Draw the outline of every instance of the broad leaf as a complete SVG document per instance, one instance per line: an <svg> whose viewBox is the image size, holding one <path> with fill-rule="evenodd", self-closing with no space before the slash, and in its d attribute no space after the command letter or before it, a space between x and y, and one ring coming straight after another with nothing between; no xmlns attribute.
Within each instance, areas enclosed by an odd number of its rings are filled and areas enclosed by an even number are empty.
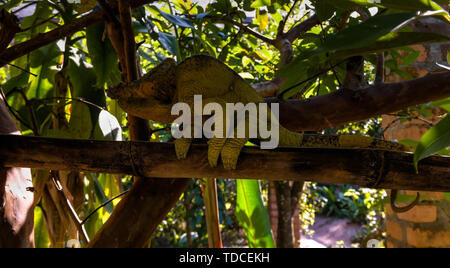
<svg viewBox="0 0 450 268"><path fill-rule="evenodd" d="M0 1L0 8L5 8L3 9L10 10L12 8L19 6L23 1L24 0L11 0L7 1Z"/></svg>
<svg viewBox="0 0 450 268"><path fill-rule="evenodd" d="M79 139L89 139L91 135L92 128L92 124L90 112L89 108L86 104L79 102L72 102L72 111L69 123L69 131L71 134L72 138Z"/></svg>
<svg viewBox="0 0 450 268"><path fill-rule="evenodd" d="M102 23L96 25L88 27L86 31L86 36L87 44L89 55L91 59L97 79L96 86L103 89L103 88L107 82L109 86L113 86L121 82L121 75L119 69L119 62L115 51L109 39L107 37L103 42L102 38L104 30L104 24Z"/></svg>
<svg viewBox="0 0 450 268"><path fill-rule="evenodd" d="M50 245L50 241L47 229L46 228L44 220L44 216L40 207L36 206L34 210L34 237L35 247L38 248L48 248Z"/></svg>
<svg viewBox="0 0 450 268"><path fill-rule="evenodd" d="M96 86L97 77L93 68L88 68L82 60L78 63L70 59L68 71L70 82L72 86L73 90L73 98L79 99L93 103L88 105L90 112L92 125L95 126L97 122L100 109L95 106L106 107L106 98L103 89Z"/></svg>
<svg viewBox="0 0 450 268"><path fill-rule="evenodd" d="M81 14L89 11L95 7L98 3L97 0L81 0L79 5L78 6L77 12Z"/></svg>
<svg viewBox="0 0 450 268"><path fill-rule="evenodd" d="M446 116L446 117L424 134L419 143L414 153L414 163L417 170L418 167L418 162L423 159L449 146L450 146L450 116Z"/></svg>
<svg viewBox="0 0 450 268"><path fill-rule="evenodd" d="M316 13L320 20L321 21L325 21L329 19L333 16L336 11L336 8L333 6L329 4L327 0L316 0L315 3L315 7Z"/></svg>
<svg viewBox="0 0 450 268"><path fill-rule="evenodd" d="M372 6L389 8L401 10L443 10L436 2L428 0L326 0L327 3L336 7L337 8L350 8L358 6Z"/></svg>
<svg viewBox="0 0 450 268"><path fill-rule="evenodd" d="M259 30L262 31L263 31L268 27L269 23L269 19L268 12L264 10L258 10L257 14L256 21L259 27Z"/></svg>
<svg viewBox="0 0 450 268"><path fill-rule="evenodd" d="M247 238L249 247L254 248L274 248L274 242L268 214L267 210L263 203L260 190L259 181L255 180L236 180L237 187L236 216L242 228L244 228Z"/></svg>
<svg viewBox="0 0 450 268"><path fill-rule="evenodd" d="M163 11L156 7L152 7L155 9L167 20L172 23L181 27L187 28L191 28L193 29L194 27L190 20L186 18L184 18L174 15L167 13Z"/></svg>
<svg viewBox="0 0 450 268"><path fill-rule="evenodd" d="M159 32L159 39L158 39L163 47L168 50L171 54L177 57L177 60L180 60L180 52L178 44L178 41L176 37L172 35L161 32Z"/></svg>
<svg viewBox="0 0 450 268"><path fill-rule="evenodd" d="M101 183L99 182L100 178L105 176L104 174L100 174L98 179L96 175L87 173L89 178L93 181L94 185L94 190L100 204L102 204L109 200L105 193L104 189ZM114 207L112 203L109 203L104 207L108 214L111 214L114 209Z"/></svg>
<svg viewBox="0 0 450 268"><path fill-rule="evenodd" d="M391 32L399 26L415 17L415 13L402 13L375 17L361 24L349 28L333 36L328 37L324 43L319 48L305 51L292 62L279 70L276 75L287 80L280 89L283 92L311 76L305 76L305 72L298 72L306 68L311 69L309 62L313 60L316 62L316 66L322 64L327 61L335 62L339 62L349 57L359 55L365 55L385 51L391 49L417 44L440 42L449 41L448 37L432 33L398 32ZM284 98L296 93L298 88L289 90L290 94L284 95ZM353 41L358 39L358 43Z"/></svg>
<svg viewBox="0 0 450 268"><path fill-rule="evenodd" d="M99 114L98 122L98 126L101 131L103 138L107 140L116 141L122 141L122 130L120 125L117 119L110 113L108 111L102 110Z"/></svg>
<svg viewBox="0 0 450 268"><path fill-rule="evenodd" d="M36 98L45 98L50 92L53 88L53 80L56 73L55 67L59 62L59 57L61 56L61 52L55 42L32 52L30 57L31 63L30 72L37 75L38 77L30 76L30 86L27 92L27 96L29 99Z"/></svg>
<svg viewBox="0 0 450 268"><path fill-rule="evenodd" d="M252 8L257 8L269 6L271 5L271 0L258 0L254 1L251 5Z"/></svg>

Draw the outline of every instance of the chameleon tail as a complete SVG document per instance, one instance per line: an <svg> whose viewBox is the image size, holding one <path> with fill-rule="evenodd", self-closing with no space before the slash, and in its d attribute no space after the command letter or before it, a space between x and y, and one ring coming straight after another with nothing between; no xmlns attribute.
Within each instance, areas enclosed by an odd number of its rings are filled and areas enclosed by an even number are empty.
<svg viewBox="0 0 450 268"><path fill-rule="evenodd" d="M360 135L305 135L289 131L281 127L280 128L280 137L279 146L284 147L291 147L334 148L361 148L380 149L394 151L408 151L408 148L401 144Z"/></svg>

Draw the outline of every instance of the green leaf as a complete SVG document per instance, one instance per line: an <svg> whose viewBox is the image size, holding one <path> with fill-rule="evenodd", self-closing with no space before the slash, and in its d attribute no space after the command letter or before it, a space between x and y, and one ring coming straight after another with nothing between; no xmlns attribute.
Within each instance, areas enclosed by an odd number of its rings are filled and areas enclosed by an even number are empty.
<svg viewBox="0 0 450 268"><path fill-rule="evenodd" d="M450 201L450 193L444 193L444 194L446 197L447 201Z"/></svg>
<svg viewBox="0 0 450 268"><path fill-rule="evenodd" d="M450 38L432 33L400 32L392 32L380 37L372 42L366 41L367 45L361 47L357 44L353 45L342 42L342 46L338 45L336 41L333 45L329 44L325 44L317 49L304 51L300 57L298 57L289 64L280 69L275 76L282 77L287 80L283 85L281 91L283 91L304 80L309 77L305 72L298 72L298 70L311 69L310 61L315 61L315 68L325 61L338 61L343 60L352 56L365 55L386 51L386 50L418 44L442 42L449 41ZM289 94L284 95L284 97L297 93L299 88L289 90ZM353 37L345 37L347 38L351 39ZM352 41L347 42L354 43ZM318 72L317 70L314 74Z"/></svg>
<svg viewBox="0 0 450 268"><path fill-rule="evenodd" d="M1 2L0 4L0 8L5 8L3 9L10 10L12 8L19 6L23 1L24 0L11 0L7 1L0 1Z"/></svg>
<svg viewBox="0 0 450 268"><path fill-rule="evenodd" d="M373 17L362 23L348 28L333 36L329 36L318 50L321 51L331 51L349 49L354 49L364 47L373 43L380 38L388 34L399 26L415 17L416 13L412 12L410 13L399 13Z"/></svg>
<svg viewBox="0 0 450 268"><path fill-rule="evenodd" d="M167 13L154 6L152 8L156 9L165 19L172 23L181 27L194 29L194 27L192 23L189 19L180 17L178 16Z"/></svg>
<svg viewBox="0 0 450 268"><path fill-rule="evenodd" d="M251 5L252 8L257 8L269 6L271 5L271 0L258 0L254 1Z"/></svg>
<svg viewBox="0 0 450 268"><path fill-rule="evenodd" d="M263 10L259 9L257 13L256 21L259 27L259 30L262 31L263 31L268 27L269 23L269 19L268 12L265 10Z"/></svg>
<svg viewBox="0 0 450 268"><path fill-rule="evenodd" d="M316 13L319 18L322 22L327 20L331 18L334 14L336 12L336 8L333 6L329 4L327 0L316 0L315 7Z"/></svg>
<svg viewBox="0 0 450 268"><path fill-rule="evenodd" d="M96 87L103 89L106 83L110 86L117 85L121 80L121 74L119 68L119 62L115 51L109 39L107 37L103 42L103 34L105 27L104 23L100 23L89 27L86 30L86 35L87 45L89 53L96 76Z"/></svg>
<svg viewBox="0 0 450 268"><path fill-rule="evenodd" d="M107 196L105 194L104 189L99 181L100 178L97 178L94 174L86 173L89 178L94 182L94 189L96 196L98 199L100 204L102 204L108 201L109 200ZM113 212L114 208L114 207L111 201L109 204L108 204L104 207L106 211L110 214ZM104 174L100 174L99 176L105 176Z"/></svg>
<svg viewBox="0 0 450 268"><path fill-rule="evenodd" d="M77 12L80 14L84 13L94 8L98 3L96 0L81 0L79 5L78 6ZM70 1L69 2L70 4Z"/></svg>
<svg viewBox="0 0 450 268"><path fill-rule="evenodd" d="M433 1L427 0L329 0L326 2L338 8L352 8L358 6L369 6L384 7L393 9L404 10L443 10L438 4Z"/></svg>
<svg viewBox="0 0 450 268"><path fill-rule="evenodd" d="M158 39L162 46L166 49L173 55L177 57L177 60L180 60L180 52L178 44L178 41L176 37L172 35L161 32L159 32L159 39Z"/></svg>
<svg viewBox="0 0 450 268"><path fill-rule="evenodd" d="M110 113L104 110L103 110L99 112L98 126L100 130L104 138L104 139L114 141L122 141L122 130L120 125L117 119Z"/></svg>
<svg viewBox="0 0 450 268"><path fill-rule="evenodd" d="M101 107L106 107L106 98L103 89L96 86L97 77L93 68L88 68L82 60L78 63L71 59L69 62L68 71L69 78L73 89L73 98L81 99L89 102ZM99 112L100 112L99 108L89 104L89 108L91 116L91 121L93 126L97 124L98 116Z"/></svg>
<svg viewBox="0 0 450 268"><path fill-rule="evenodd" d="M210 14L210 12L206 12L202 13L196 14L196 19L202 19Z"/></svg>
<svg viewBox="0 0 450 268"><path fill-rule="evenodd" d="M53 88L54 76L56 72L55 68L58 63L58 60L61 55L61 52L55 42L32 52L30 57L31 63L30 72L37 75L38 77L30 76L30 86L27 92L27 97L30 99L36 98L41 99L49 96L47 96Z"/></svg>
<svg viewBox="0 0 450 268"><path fill-rule="evenodd" d="M447 55L447 62L450 66L450 52L448 52Z"/></svg>
<svg viewBox="0 0 450 268"><path fill-rule="evenodd" d="M35 247L38 248L49 248L50 244L49 236L45 225L44 218L42 211L40 207L36 206L34 210L34 235Z"/></svg>
<svg viewBox="0 0 450 268"><path fill-rule="evenodd" d="M89 108L86 104L79 102L72 102L72 111L69 123L69 131L72 137L76 139L89 139L91 135L92 128L92 124L90 112Z"/></svg>
<svg viewBox="0 0 450 268"><path fill-rule="evenodd" d="M450 146L450 116L447 116L443 119L424 134L419 143L414 153L414 163L417 171L419 161L449 146Z"/></svg>
<svg viewBox="0 0 450 268"><path fill-rule="evenodd" d="M244 228L248 242L249 248L274 248L274 242L268 214L267 210L263 203L260 190L259 181L255 180L236 180L237 188L236 211L236 216L241 227Z"/></svg>

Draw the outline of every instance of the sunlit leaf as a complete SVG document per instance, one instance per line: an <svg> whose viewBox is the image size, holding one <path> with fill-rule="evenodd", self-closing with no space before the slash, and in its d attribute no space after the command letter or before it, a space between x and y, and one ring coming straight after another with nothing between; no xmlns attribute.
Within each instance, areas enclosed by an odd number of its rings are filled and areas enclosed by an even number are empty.
<svg viewBox="0 0 450 268"><path fill-rule="evenodd" d="M159 40L162 46L169 51L172 55L176 56L179 61L180 58L178 42L177 38L175 36L161 32L159 34Z"/></svg>
<svg viewBox="0 0 450 268"><path fill-rule="evenodd" d="M79 102L74 102L72 105L72 111L69 123L69 131L73 138L86 139L90 138L92 129L91 115L90 114L89 108L86 104Z"/></svg>
<svg viewBox="0 0 450 268"><path fill-rule="evenodd" d="M271 0L255 0L257 1L253 1L253 3L251 5L252 8L258 8L268 6L272 5L271 4Z"/></svg>
<svg viewBox="0 0 450 268"><path fill-rule="evenodd" d="M103 40L103 34L105 27L104 23L100 23L89 27L86 30L86 35L87 45L89 53L96 76L96 86L99 88L103 88L107 82L109 86L113 86L118 84L121 80L121 74L119 70L119 62L115 51L108 37Z"/></svg>
<svg viewBox="0 0 450 268"><path fill-rule="evenodd" d="M447 116L443 119L424 134L419 143L414 153L414 163L417 169L419 161L439 151L440 150L450 146L450 116Z"/></svg>
<svg viewBox="0 0 450 268"><path fill-rule="evenodd" d="M262 200L260 190L259 181L255 180L236 180L237 187L236 210L236 216L239 221L240 226L244 228L248 242L249 247L254 248L270 248L274 247L274 243L268 212Z"/></svg>
<svg viewBox="0 0 450 268"><path fill-rule="evenodd" d="M79 5L78 6L77 12L81 14L82 13L84 13L92 9L98 4L97 0L79 0L81 1Z"/></svg>
<svg viewBox="0 0 450 268"><path fill-rule="evenodd" d="M258 10L256 20L260 31L263 31L268 27L269 23L269 16L267 11L263 10L259 9L261 10Z"/></svg>
<svg viewBox="0 0 450 268"><path fill-rule="evenodd" d="M42 211L40 207L36 206L34 210L34 237L35 247L38 248L48 248L50 245L50 241L49 237L48 232L45 225L44 218Z"/></svg>
<svg viewBox="0 0 450 268"><path fill-rule="evenodd" d="M156 7L152 7L155 9L167 20L172 23L181 27L190 28L194 28L193 24L192 23L189 19L180 17L175 15L170 14L163 11Z"/></svg>
<svg viewBox="0 0 450 268"><path fill-rule="evenodd" d="M117 141L121 141L122 139L122 130L120 125L118 121L113 115L108 112L104 110L102 110L99 114L98 125L102 133L104 138L107 140Z"/></svg>
<svg viewBox="0 0 450 268"><path fill-rule="evenodd" d="M58 57L61 56L61 52L55 42L32 52L31 55L31 65L30 72L37 75L38 77L30 76L30 86L27 92L27 96L29 99L36 98L45 98L53 88L53 79L56 72L54 68L58 63Z"/></svg>

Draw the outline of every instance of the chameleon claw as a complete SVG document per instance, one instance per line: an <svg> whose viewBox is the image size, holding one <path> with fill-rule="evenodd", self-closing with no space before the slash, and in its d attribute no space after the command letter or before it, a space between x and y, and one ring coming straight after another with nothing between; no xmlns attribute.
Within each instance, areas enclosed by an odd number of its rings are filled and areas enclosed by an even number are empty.
<svg viewBox="0 0 450 268"><path fill-rule="evenodd" d="M218 165L219 157L223 147L226 141L226 139L220 139L214 138L208 141L208 160L211 167L217 167Z"/></svg>
<svg viewBox="0 0 450 268"><path fill-rule="evenodd" d="M235 158L231 157L233 158L222 158L223 165L226 170L235 170L237 167L238 158L237 157Z"/></svg>
<svg viewBox="0 0 450 268"><path fill-rule="evenodd" d="M224 168L228 170L235 170L237 167L238 160L240 152L242 147L240 146L231 146L231 144L227 144L223 149L221 153L221 156ZM232 142L236 140L230 140Z"/></svg>
<svg viewBox="0 0 450 268"><path fill-rule="evenodd" d="M191 140L183 138L182 138L175 140L175 149L177 157L179 160L188 158L187 157L187 155L191 144Z"/></svg>

